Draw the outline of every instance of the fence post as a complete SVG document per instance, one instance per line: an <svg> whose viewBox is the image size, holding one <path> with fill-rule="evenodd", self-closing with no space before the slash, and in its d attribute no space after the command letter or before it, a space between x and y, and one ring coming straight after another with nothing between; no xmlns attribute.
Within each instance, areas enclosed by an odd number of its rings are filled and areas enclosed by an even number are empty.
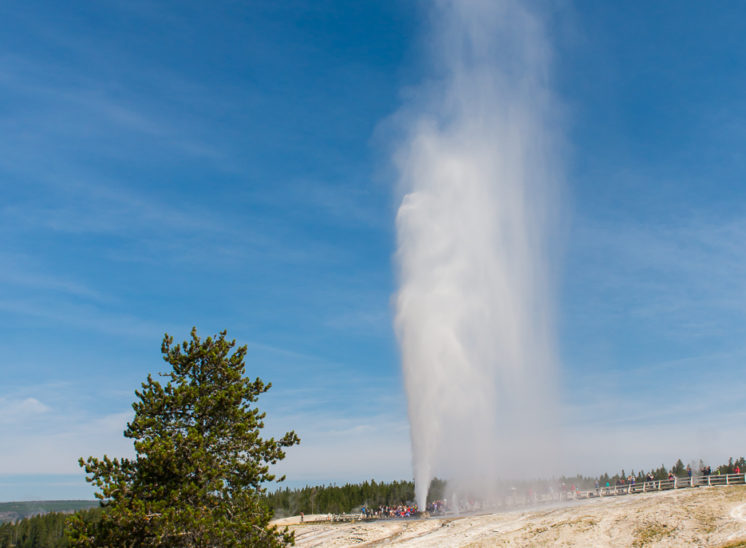
<svg viewBox="0 0 746 548"><path fill-rule="evenodd" d="M676 476L674 476L674 480L673 486L674 490L677 489L678 477Z"/></svg>
<svg viewBox="0 0 746 548"><path fill-rule="evenodd" d="M726 474L726 485L729 485L729 474Z"/></svg>
<svg viewBox="0 0 746 548"><path fill-rule="evenodd" d="M711 476L708 475L707 477L708 485L709 486L711 486Z"/></svg>

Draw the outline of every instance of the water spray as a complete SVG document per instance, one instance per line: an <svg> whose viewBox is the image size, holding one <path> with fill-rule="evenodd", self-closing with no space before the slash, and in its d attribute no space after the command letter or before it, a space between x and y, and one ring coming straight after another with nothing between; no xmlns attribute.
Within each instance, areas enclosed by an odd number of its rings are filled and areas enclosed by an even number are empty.
<svg viewBox="0 0 746 548"><path fill-rule="evenodd" d="M552 235L557 225L559 171L553 127L554 106L547 85L548 47L541 22L521 2L509 0L499 2L446 0L435 3L431 39L436 79L423 87L399 114L406 127L406 137L395 154L402 198L396 219L399 290L396 296L395 326L400 344L410 423L417 506L426 509L427 490L434 475L447 478L456 498L459 492L477 493L487 499L500 476L532 475L546 458L556 415L554 404L555 368L553 291L551 285Z"/></svg>

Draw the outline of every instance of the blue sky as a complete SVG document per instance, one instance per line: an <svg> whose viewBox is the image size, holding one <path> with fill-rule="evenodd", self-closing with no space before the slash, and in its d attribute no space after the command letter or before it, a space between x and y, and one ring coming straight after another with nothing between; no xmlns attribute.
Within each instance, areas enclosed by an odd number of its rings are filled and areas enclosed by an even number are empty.
<svg viewBox="0 0 746 548"><path fill-rule="evenodd" d="M411 477L406 404L391 321L395 207L391 120L413 87L437 71L426 56L427 3L397 2L166 2L27 2L0 4L5 30L0 36L0 364L0 500L90 497L77 465L77 456L129 453L122 435L135 390L148 373L162 369L159 350L164 331L182 340L195 324L203 335L224 329L249 349L248 370L275 385L263 400L272 433L294 427L304 442L281 465L292 484ZM538 3L552 46L552 82L560 106L568 209L558 279L560 357L569 442L581 449L567 472L595 473L623 467L650 467L681 458L721 459L744 452L746 325L746 50L743 46L746 5L738 2L576 3Z"/></svg>

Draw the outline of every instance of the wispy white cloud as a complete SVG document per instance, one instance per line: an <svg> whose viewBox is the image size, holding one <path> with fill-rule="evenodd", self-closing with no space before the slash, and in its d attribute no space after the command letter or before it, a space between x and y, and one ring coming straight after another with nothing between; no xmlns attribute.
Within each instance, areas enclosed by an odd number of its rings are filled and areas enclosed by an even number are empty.
<svg viewBox="0 0 746 548"><path fill-rule="evenodd" d="M20 108L13 113L4 115L0 122L5 129L36 128L33 133L24 133L21 140L3 141L5 145L19 151L30 143L51 145L40 149L49 153L66 147L70 141L97 139L97 149L109 157L126 159L131 150L109 144L112 134L137 136L155 143L159 148L189 155L220 167L227 158L221 150L201 135L194 116L180 117L168 116L163 107L171 104L174 97L184 97L184 91L192 102L209 95L201 85L180 79L176 82L161 73L150 80L151 93L137 93L80 72L72 72L58 65L12 54L0 56L0 81L9 95L23 97L23 105L35 104L36 109ZM5 156L1 164L6 167L19 166L26 157ZM152 91L168 84L168 89L161 93ZM173 94L178 87L181 93Z"/></svg>
<svg viewBox="0 0 746 548"><path fill-rule="evenodd" d="M393 396L375 399L372 393L363 397L364 401L356 408L343 407L337 411L327 408L328 402L306 401L311 390L283 390L281 406L263 396L258 404L261 409L269 411L264 436L279 436L286 431L295 430L302 438L302 445L288 449L286 460L276 467L277 474L287 474L295 485L307 483L355 481L374 477L378 480L410 478L409 444L409 429L400 408L403 401L395 402ZM32 396L14 399L0 398L0 422L6 449L0 455L0 467L6 474L32 474L43 470L47 474L72 474L78 471L77 460L80 456L101 455L128 457L133 455L132 442L121 436L126 424L132 417L132 411L127 411L98 415L60 400L61 409L52 409ZM71 387L58 387L37 388L29 387L17 389L22 392L45 390L53 392L70 391ZM35 417L33 429L23 425Z"/></svg>
<svg viewBox="0 0 746 548"><path fill-rule="evenodd" d="M696 417L689 413L691 421L667 426L640 424L614 428L600 429L595 425L589 428L577 428L564 432L562 445L557 448L556 460L560 465L559 472L571 475L579 473L588 474L613 473L622 469L648 470L663 464L670 468L679 457L685 462L696 459L702 459L706 462L715 465L725 463L729 457L742 456L743 451L737 441L746 435L746 413L740 411L719 416L715 422L705 424L696 421Z"/></svg>
<svg viewBox="0 0 746 548"><path fill-rule="evenodd" d="M376 334L386 331L391 331L391 312L384 306L377 306L379 307L368 309L355 309L344 311L329 318L325 321L325 325L340 330L368 333L375 332Z"/></svg>
<svg viewBox="0 0 746 548"><path fill-rule="evenodd" d="M38 261L24 254L14 254L0 253L0 288L11 286L23 288L37 292L47 292L68 295L98 302L111 302L112 297L82 282L53 274L44 272Z"/></svg>
<svg viewBox="0 0 746 548"><path fill-rule="evenodd" d="M582 260L585 266L573 270L573 275L583 287L589 300L581 301L579 306L590 306L595 318L622 315L656 323L658 328L687 337L697 337L724 329L731 333L740 329L733 322L733 314L743 318L746 314L746 217L714 218L701 216L655 225L596 221L586 222L580 219L575 235L574 251Z"/></svg>
<svg viewBox="0 0 746 548"><path fill-rule="evenodd" d="M566 283L573 297L565 300L564 313L574 339L565 341L569 361L564 378L567 449L573 468L600 471L622 467L649 467L661 460L670 466L676 458L705 458L717 463L740 452L737 440L743 433L742 410L746 385L741 373L746 355L743 339L746 323L746 213L720 214L701 212L644 223L618 217L603 219L577 218L570 247L571 277ZM604 461L613 463L613 467L598 464Z"/></svg>
<svg viewBox="0 0 746 548"><path fill-rule="evenodd" d="M4 311L6 315L32 318L43 321L51 326L63 324L66 328L73 327L117 335L125 335L138 338L149 337L161 332L163 328L163 324L153 320L149 320L124 312L114 312L86 304L57 302L53 303L45 299L35 298L0 298L0 310Z"/></svg>
<svg viewBox="0 0 746 548"><path fill-rule="evenodd" d="M0 397L0 424L11 424L16 425L31 421L40 415L46 414L50 411L49 407L37 399L32 397L20 399L13 399Z"/></svg>
<svg viewBox="0 0 746 548"><path fill-rule="evenodd" d="M301 437L301 445L288 449L286 459L277 466L277 473L288 475L294 485L355 481L373 478L380 480L411 479L411 460L408 423L401 417L388 414L376 414L346 419L343 414L323 413L314 413L283 418L281 422L287 421Z"/></svg>
<svg viewBox="0 0 746 548"><path fill-rule="evenodd" d="M300 217L320 223L351 228L390 232L392 223L392 209L387 207L389 192L373 181L333 182L306 179L289 181L284 184L284 192L271 194L250 189L244 189L244 195L259 203L291 210L295 217Z"/></svg>
<svg viewBox="0 0 746 548"><path fill-rule="evenodd" d="M79 470L77 461L80 457L109 455L122 457L134 455L131 441L121 436L126 424L131 418L131 413L123 412L100 417L75 415L69 417L57 415L47 418L48 423L43 427L39 427L29 430L6 433L4 437L8 442L0 456L0 467L6 474L32 474L42 472L50 474L63 474L74 473Z"/></svg>

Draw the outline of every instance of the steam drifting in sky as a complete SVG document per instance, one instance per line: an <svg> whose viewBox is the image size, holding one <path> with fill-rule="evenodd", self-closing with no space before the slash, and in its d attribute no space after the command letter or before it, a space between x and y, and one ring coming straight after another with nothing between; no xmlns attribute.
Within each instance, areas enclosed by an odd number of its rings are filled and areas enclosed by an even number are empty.
<svg viewBox="0 0 746 548"><path fill-rule="evenodd" d="M396 155L402 199L396 219L398 243L399 290L396 299L395 327L399 338L408 402L417 502L423 508L432 477L446 477L456 493L487 496L500 477L528 476L552 443L550 434L556 423L553 276L554 237L560 215L555 109L548 86L549 47L541 22L521 1L445 0L433 3L429 44L438 77L420 87L400 113L407 134Z"/></svg>

